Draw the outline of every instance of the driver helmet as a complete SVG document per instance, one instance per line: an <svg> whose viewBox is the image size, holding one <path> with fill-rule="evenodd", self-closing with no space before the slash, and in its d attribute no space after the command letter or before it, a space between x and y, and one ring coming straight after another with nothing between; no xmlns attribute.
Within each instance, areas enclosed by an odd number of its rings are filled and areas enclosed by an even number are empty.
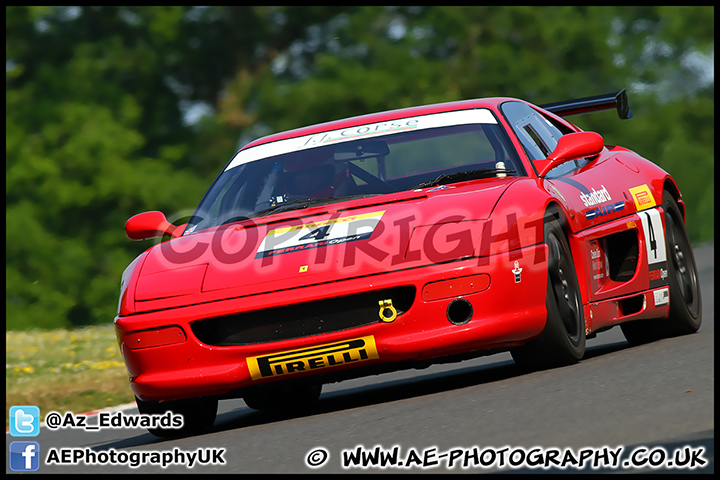
<svg viewBox="0 0 720 480"><path fill-rule="evenodd" d="M346 162L336 162L330 157L314 155L300 155L296 154L283 161L283 179L286 193L290 195L303 196L313 198L321 198L337 196L337 190L349 177Z"/></svg>

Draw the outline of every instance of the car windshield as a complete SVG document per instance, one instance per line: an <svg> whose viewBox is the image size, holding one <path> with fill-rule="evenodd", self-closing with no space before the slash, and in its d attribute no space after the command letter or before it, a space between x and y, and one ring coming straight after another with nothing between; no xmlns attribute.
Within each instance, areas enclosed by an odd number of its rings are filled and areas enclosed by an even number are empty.
<svg viewBox="0 0 720 480"><path fill-rule="evenodd" d="M331 131L258 145L238 152L207 192L185 229L185 235L209 227L285 211L332 203L350 199L375 196L481 178L512 176L524 174L520 163L505 134L490 111L485 109L475 109L419 116Z"/></svg>

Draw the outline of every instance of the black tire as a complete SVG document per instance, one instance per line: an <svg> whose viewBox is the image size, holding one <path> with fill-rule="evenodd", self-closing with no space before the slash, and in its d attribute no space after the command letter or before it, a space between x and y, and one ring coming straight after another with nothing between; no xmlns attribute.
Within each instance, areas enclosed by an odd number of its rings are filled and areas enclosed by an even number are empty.
<svg viewBox="0 0 720 480"><path fill-rule="evenodd" d="M665 225L665 234L667 254L668 282L670 301L670 310L669 317L665 319L653 319L630 322L620 325L623 333L630 344L637 345L669 337L688 334L696 332L700 327L702 319L702 304L696 265L693 252L681 213L676 202L669 192L665 191L663 195L663 206Z"/></svg>
<svg viewBox="0 0 720 480"><path fill-rule="evenodd" d="M198 398L165 402L150 402L141 400L135 397L139 412L143 414L158 415L163 415L170 411L183 416L183 426L180 428L171 428L168 422L163 426L159 426L156 428L148 428L148 431L152 434L159 437L180 437L200 433L210 428L213 424L217 415L218 403L217 399Z"/></svg>
<svg viewBox="0 0 720 480"><path fill-rule="evenodd" d="M569 245L559 222L554 219L545 225L544 242L548 247L548 276L546 300L547 316L545 327L540 336L527 344L510 351L516 364L526 370L539 370L572 364L578 361L584 356L586 343L585 323L580 290Z"/></svg>
<svg viewBox="0 0 720 480"><path fill-rule="evenodd" d="M309 384L288 386L281 384L263 386L249 391L242 397L247 406L255 410L274 413L287 412L291 413L305 410L313 406L318 400L320 396L322 388L322 384Z"/></svg>

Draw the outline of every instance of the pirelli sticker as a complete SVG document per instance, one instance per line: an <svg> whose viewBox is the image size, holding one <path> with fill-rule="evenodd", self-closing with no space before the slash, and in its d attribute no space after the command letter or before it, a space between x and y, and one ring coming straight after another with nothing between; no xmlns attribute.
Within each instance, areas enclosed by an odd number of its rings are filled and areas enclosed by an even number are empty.
<svg viewBox="0 0 720 480"><path fill-rule="evenodd" d="M306 348L274 353L272 354L247 358L248 366L253 380L257 380L272 377L316 370L346 364L366 361L379 358L373 335L334 343L325 344Z"/></svg>
<svg viewBox="0 0 720 480"><path fill-rule="evenodd" d="M638 212L639 211L644 210L656 206L656 203L652 194L648 186L646 184L631 188L629 190L634 200Z"/></svg>
<svg viewBox="0 0 720 480"><path fill-rule="evenodd" d="M322 221L287 227L278 228L268 231L257 251L255 259L341 244L370 238L385 212L384 210L362 214L341 216Z"/></svg>

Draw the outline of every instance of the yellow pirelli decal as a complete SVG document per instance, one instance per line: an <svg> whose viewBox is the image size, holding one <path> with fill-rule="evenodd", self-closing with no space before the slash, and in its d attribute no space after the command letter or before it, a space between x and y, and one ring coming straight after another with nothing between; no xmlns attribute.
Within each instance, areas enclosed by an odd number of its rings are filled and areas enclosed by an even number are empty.
<svg viewBox="0 0 720 480"><path fill-rule="evenodd" d="M373 335L322 345L247 358L248 366L253 380L316 370L329 367L379 358Z"/></svg>
<svg viewBox="0 0 720 480"><path fill-rule="evenodd" d="M629 190L634 200L636 207L637 211L643 210L649 208L656 206L656 203L652 194L648 186L645 184L640 186L631 188Z"/></svg>

